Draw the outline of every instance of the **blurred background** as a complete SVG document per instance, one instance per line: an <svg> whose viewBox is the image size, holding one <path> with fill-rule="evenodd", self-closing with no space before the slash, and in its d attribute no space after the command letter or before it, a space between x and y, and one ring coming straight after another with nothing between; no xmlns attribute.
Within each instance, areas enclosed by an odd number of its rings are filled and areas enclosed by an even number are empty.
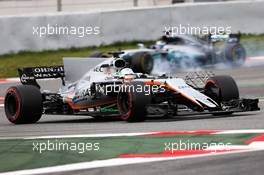
<svg viewBox="0 0 264 175"><path fill-rule="evenodd" d="M142 43L147 46L155 43L163 35L165 28L170 28L182 26L191 26L196 28L211 27L215 27L231 28L232 33L242 33L241 42L245 48L248 57L261 57L264 63L264 27L263 18L264 0L158 0L0 0L0 77L17 77L17 68L22 67L53 65L58 65L62 64L62 57L87 57L96 51L105 52L105 53L120 50L138 48L138 43ZM100 32L96 34L93 32L95 28L100 29ZM258 65L260 61L256 61Z"/></svg>
<svg viewBox="0 0 264 175"><path fill-rule="evenodd" d="M85 11L94 11L98 10L130 8L141 7L148 7L168 5L180 3L208 2L231 1L229 0L0 0L0 15L12 15L29 14L34 13L53 12L66 11L64 12Z"/></svg>

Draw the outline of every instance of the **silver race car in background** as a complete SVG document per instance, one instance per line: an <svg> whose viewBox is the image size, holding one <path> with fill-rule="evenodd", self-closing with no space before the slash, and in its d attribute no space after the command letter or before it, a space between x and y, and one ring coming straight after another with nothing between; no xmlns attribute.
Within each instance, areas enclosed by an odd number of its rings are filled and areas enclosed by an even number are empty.
<svg viewBox="0 0 264 175"><path fill-rule="evenodd" d="M90 58L86 59L64 59L64 66L46 67L35 67L19 69L19 73L22 85L13 86L8 89L5 96L5 112L9 121L15 124L28 123L35 123L41 118L42 114L82 114L97 117L108 117L117 116L126 121L133 122L144 121L146 117L151 115L170 116L181 115L182 113L197 114L227 115L237 112L252 111L259 110L258 103L258 99L240 99L238 88L232 77L228 76L216 76L206 73L193 76L189 75L184 78L170 77L166 75L158 76L154 76L143 73L135 73L128 62L119 58ZM51 92L41 89L36 79L61 78L62 85L58 92ZM202 85L197 85L198 81L202 82Z"/></svg>
<svg viewBox="0 0 264 175"><path fill-rule="evenodd" d="M167 53L165 57L170 63L179 68L194 67L202 67L210 65L214 65L220 63L232 66L239 66L244 64L246 57L246 50L240 42L240 34L232 34L228 35L210 35L201 37L197 36L187 35L175 35L177 36L164 35L160 41L157 41L155 45L150 47Z"/></svg>
<svg viewBox="0 0 264 175"><path fill-rule="evenodd" d="M168 73L181 69L198 68L202 68L215 65L220 63L225 65L232 66L239 66L243 65L246 59L246 51L244 47L240 42L240 34L220 35L210 35L201 37L197 36L187 35L180 35L172 36L168 35L161 36L163 37L153 45L146 47L143 44L139 44L139 48L137 49L124 50L113 57L119 57L129 62L134 71L139 72L151 73L153 69L155 61L159 64L166 62L169 64L169 69L167 65L164 71ZM112 54L109 54L100 52L96 52L92 54L91 53L90 57L112 57Z"/></svg>

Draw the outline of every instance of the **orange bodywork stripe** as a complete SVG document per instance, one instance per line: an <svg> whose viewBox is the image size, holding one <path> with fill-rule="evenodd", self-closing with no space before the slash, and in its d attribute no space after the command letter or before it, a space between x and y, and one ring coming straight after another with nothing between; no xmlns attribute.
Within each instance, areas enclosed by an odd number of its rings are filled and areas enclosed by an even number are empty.
<svg viewBox="0 0 264 175"><path fill-rule="evenodd" d="M179 92L178 90L171 86L167 85L163 84L165 83L158 82L154 82L150 81L152 82L144 82L145 85L163 85L167 88L172 90L176 92L178 92L184 97L188 99L202 108L204 107L198 102L194 99L187 95Z"/></svg>
<svg viewBox="0 0 264 175"><path fill-rule="evenodd" d="M162 85L162 83L160 82L154 82L150 81L152 82L144 82L145 85Z"/></svg>
<svg viewBox="0 0 264 175"><path fill-rule="evenodd" d="M187 95L182 93L180 93L181 95L188 99L202 108L204 107L198 102L194 99ZM169 86L165 86L172 90L177 91L175 92L180 92L178 90L173 87Z"/></svg>

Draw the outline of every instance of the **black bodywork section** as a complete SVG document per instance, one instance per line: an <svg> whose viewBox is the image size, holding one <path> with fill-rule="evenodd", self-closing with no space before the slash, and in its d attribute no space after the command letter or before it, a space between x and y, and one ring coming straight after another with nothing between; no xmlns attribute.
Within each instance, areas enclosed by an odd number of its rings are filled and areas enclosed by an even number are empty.
<svg viewBox="0 0 264 175"><path fill-rule="evenodd" d="M49 67L27 67L29 68L18 69L18 72L21 83L24 84L36 86L40 88L40 87L36 80L39 79L59 78L63 79L62 80L62 84L64 85L64 76L65 78L64 67L62 66L51 66Z"/></svg>

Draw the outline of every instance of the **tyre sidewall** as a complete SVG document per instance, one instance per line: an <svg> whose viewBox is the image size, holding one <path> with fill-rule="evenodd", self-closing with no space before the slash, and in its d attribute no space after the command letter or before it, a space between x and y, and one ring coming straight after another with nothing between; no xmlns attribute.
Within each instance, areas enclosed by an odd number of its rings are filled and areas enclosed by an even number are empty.
<svg viewBox="0 0 264 175"><path fill-rule="evenodd" d="M37 87L29 85L17 85L19 86L12 87L7 90L6 98L5 103L5 110L7 117L9 121L16 124L33 123L37 122L40 118L42 114L43 109L42 102L42 96L39 89ZM17 112L14 116L10 115L9 111L8 110L8 99L7 99L9 95L14 95L18 102L17 111Z"/></svg>
<svg viewBox="0 0 264 175"><path fill-rule="evenodd" d="M125 113L124 114L121 110L121 119L130 122L137 122L144 121L147 114L146 106L150 103L151 97L150 95L146 95L145 92L123 92L118 95L122 95L122 93L127 93L127 94L129 98L129 110ZM129 85L138 86L136 85L144 86L144 83L142 82L133 82L127 85ZM119 109L121 109L120 106L121 105L118 101L118 105Z"/></svg>

